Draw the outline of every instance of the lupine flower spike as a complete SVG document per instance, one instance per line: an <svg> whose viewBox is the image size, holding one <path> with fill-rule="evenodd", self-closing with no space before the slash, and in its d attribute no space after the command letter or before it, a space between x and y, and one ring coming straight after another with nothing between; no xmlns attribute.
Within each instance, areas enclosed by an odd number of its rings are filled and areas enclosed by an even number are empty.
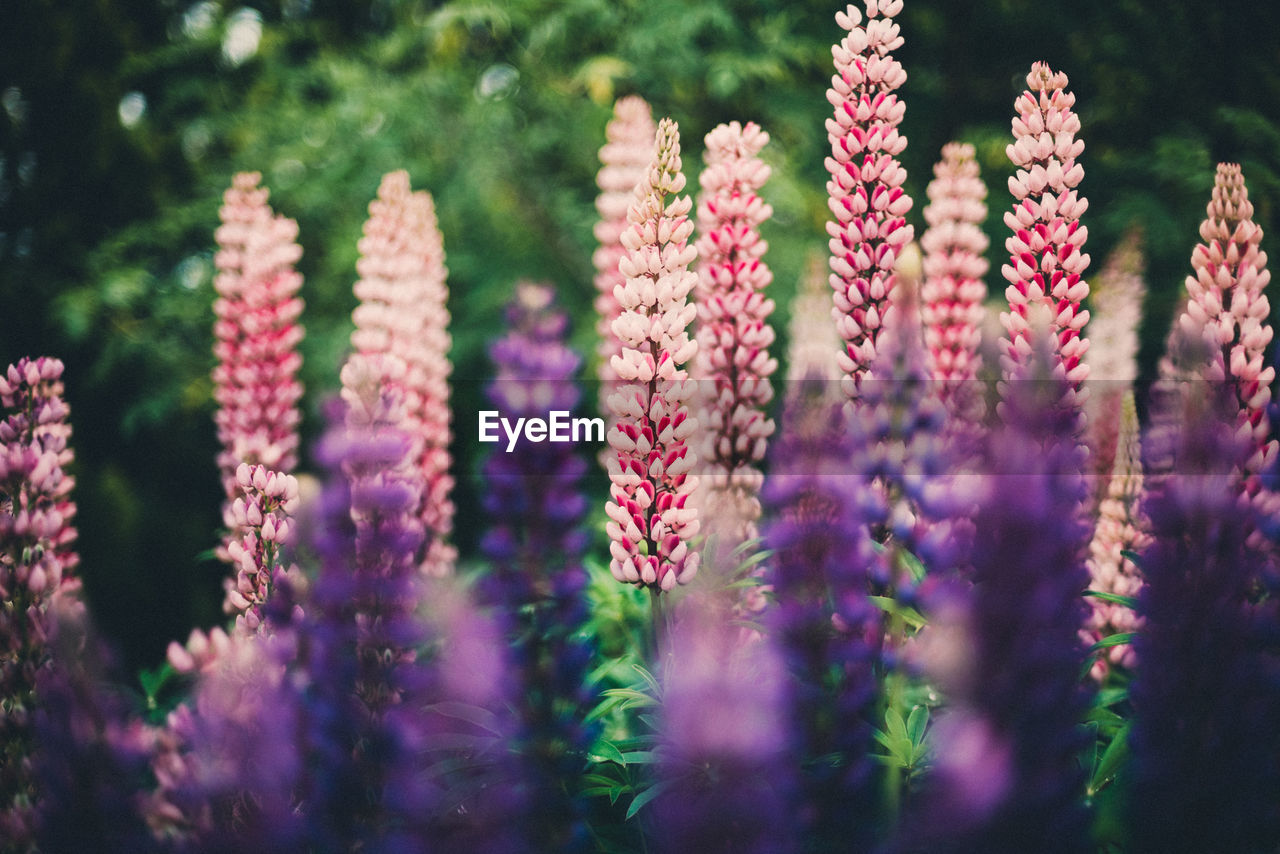
<svg viewBox="0 0 1280 854"><path fill-rule="evenodd" d="M754 123L720 125L706 136L706 167L700 175L699 225L698 350L694 371L704 397L699 421L705 437L701 455L706 472L702 482L706 530L717 535L723 551L755 537L760 510L758 492L764 476L758 468L775 425L766 412L774 393L769 378L778 366L767 350L776 337L768 321L775 304L762 293L772 280L772 273L762 259L768 245L760 238L758 227L772 215L772 208L756 194L771 172L757 156L770 137Z"/></svg>
<svg viewBox="0 0 1280 854"><path fill-rule="evenodd" d="M987 262L984 256L989 241L980 228L986 216L986 188L981 180L973 145L953 142L942 147L942 158L934 167L934 178L926 188L930 202L923 211L928 226L920 241L923 252L924 281L921 310L926 345L930 355L932 379L937 383L937 392L953 412L974 425L982 419L982 398L976 384L981 368L980 342L985 312Z"/></svg>
<svg viewBox="0 0 1280 854"><path fill-rule="evenodd" d="M1142 318L1142 307L1146 289L1143 277L1144 267L1141 232L1137 228L1130 230L1110 256L1097 278L1092 292L1093 310L1087 330L1090 342L1086 358L1092 390L1086 405L1093 470L1105 484L1117 458L1117 442L1125 399L1137 377L1138 328Z"/></svg>
<svg viewBox="0 0 1280 854"><path fill-rule="evenodd" d="M1079 221L1088 204L1075 190L1085 173L1077 160L1085 144L1076 138L1081 122L1072 110L1076 97L1066 90L1067 75L1052 71L1046 63L1035 63L1027 77L1027 89L1015 101L1017 116L1011 121L1014 140L1005 150L1018 171L1008 182L1015 204L1003 219L1013 234L1004 243L1011 259L1000 271L1010 284L1006 289L1009 311L1000 315L1008 337L1001 340L1003 377L1010 380L1030 359L1034 348L1031 306L1046 306L1051 322L1046 332L1054 337L1055 372L1061 371L1069 385L1063 405L1079 408L1090 369L1083 359L1089 342L1080 334L1090 315L1080 307L1090 290L1082 276L1090 260L1082 251L1088 231Z"/></svg>
<svg viewBox="0 0 1280 854"><path fill-rule="evenodd" d="M1239 402L1230 386L1184 386L1164 401L1173 409L1162 421L1171 427L1144 443L1171 442L1174 447L1157 449L1177 459L1177 472L1151 485L1142 509L1150 524L1151 544L1141 555L1145 581L1138 603L1146 624L1133 643L1139 666L1129 692L1134 711L1129 770L1132 837L1129 849L1138 854L1177 852L1273 850L1280 833L1280 732L1273 723L1280 708L1280 658L1277 654L1274 601L1253 604L1257 582L1266 553L1249 545L1250 517L1239 509L1242 454L1252 445L1250 437L1224 428L1238 417Z"/></svg>
<svg viewBox="0 0 1280 854"><path fill-rule="evenodd" d="M890 52L904 44L894 17L902 10L902 0L866 0L867 23L853 5L836 14L837 23L849 33L832 50L836 71L827 95L835 114L826 123L832 154L824 163L832 177L827 184L829 206L835 218L827 223L832 273L829 280L834 292L833 318L845 346L840 368L847 376L846 391L851 397L875 357L879 335L890 304L896 253L913 238L913 229L903 219L913 202L902 186L907 174L897 159L908 143L898 130L906 107L894 92L906 81L906 72Z"/></svg>
<svg viewBox="0 0 1280 854"><path fill-rule="evenodd" d="M1118 438L1113 470L1108 480L1107 493L1099 507L1097 524L1089 547L1090 555L1088 563L1092 578L1091 589L1100 592L1135 597L1142 587L1141 573L1126 552L1140 552L1149 542L1145 521L1140 518L1139 505L1143 491L1143 479L1138 420L1133 392L1129 391L1122 399ZM1084 636L1087 643L1092 644L1113 634L1137 631L1143 622L1128 606L1090 597L1092 611ZM1122 644L1105 649L1093 666L1092 675L1101 681L1114 665L1133 668L1135 660L1131 645Z"/></svg>
<svg viewBox="0 0 1280 854"><path fill-rule="evenodd" d="M1276 452L1277 442L1269 436L1269 425L1265 415L1275 374L1274 366L1264 365L1264 351L1274 335L1268 320L1269 302L1263 291L1270 278L1265 253L1261 250L1262 230L1253 222L1253 212L1239 164L1218 164L1213 192L1200 233L1203 243L1195 247L1192 256L1193 275L1186 278L1187 291L1190 298L1178 324L1188 334L1206 337L1212 349L1221 351L1225 375L1202 371L1202 378L1210 382L1230 382L1240 408L1236 429L1249 440L1244 471L1253 482ZM1256 490L1256 482L1246 483L1251 492Z"/></svg>
<svg viewBox="0 0 1280 854"><path fill-rule="evenodd" d="M581 485L588 465L571 443L531 443L522 435L511 452L495 451L482 467L488 489L483 500L491 525L480 546L492 566L477 588L482 602L492 606L509 639L518 684L512 694L521 725L516 750L523 758L531 783L527 811L517 822L536 849L567 852L591 849L582 807L572 798L581 757L590 747L594 727L582 722L594 696L586 678L592 650L575 633L586 618L584 590L588 578L582 562L588 539L581 523L588 507ZM555 304L552 287L522 281L507 312L508 332L490 348L497 374L486 392L490 401L506 418L544 417L548 411L574 411L582 395L575 378L582 359L564 343L569 319Z"/></svg>
<svg viewBox="0 0 1280 854"><path fill-rule="evenodd" d="M423 475L424 489L418 514L427 534L421 568L430 576L450 574L457 552L448 542L454 511L450 470L449 345L446 275L443 245L431 196L425 191L411 192L408 173L399 170L383 177L359 246L361 257L356 266L360 277L353 288L360 302L353 314L352 347L357 353L368 357L386 355L394 358L376 361L387 373L381 381L399 388L403 403L404 429L411 441L413 464Z"/></svg>
<svg viewBox="0 0 1280 854"><path fill-rule="evenodd" d="M698 279L688 266L696 259L696 249L686 244L693 230L689 197L676 195L684 188L677 124L668 118L659 123L655 158L628 211L629 227L621 239L629 254L618 265L627 282L614 290L624 311L612 326L624 349L611 360L622 386L609 400L617 421L607 438L615 453L610 460L611 498L606 507L611 548L611 572L617 580L665 592L694 578L700 556L689 547L699 528L696 509L688 502L697 480L688 474L697 457L687 441L697 426L688 405L694 389L683 366L694 356L698 344L685 332L697 309L687 300Z"/></svg>
<svg viewBox="0 0 1280 854"><path fill-rule="evenodd" d="M599 245L593 255L597 293L595 304L599 337L597 376L600 382L599 404L606 417L613 417L607 399L616 390L617 378L612 365L612 357L622 354L622 343L612 331L612 324L620 316L622 309L614 292L627 278L617 269L626 252L620 239L629 226L627 216L636 186L646 175L653 158L656 128L649 104L639 96L632 95L621 98L615 103L613 117L606 127L606 143L599 151L601 167L596 177L600 192L595 203L599 218L594 228L594 235Z"/></svg>
<svg viewBox="0 0 1280 854"><path fill-rule="evenodd" d="M34 830L34 804L38 799L30 760L35 741L33 728L37 682L51 667L52 651L49 644L56 631L54 606L65 602L72 613L80 609L74 594L80 583L71 573L79 559L72 546L77 534L71 523L76 507L69 497L75 481L64 471L74 458L69 443L68 405L63 401L62 362L53 358L23 359L0 374L0 517L0 836L15 843L15 850L23 850Z"/></svg>
<svg viewBox="0 0 1280 854"><path fill-rule="evenodd" d="M267 204L268 190L258 187L259 173L237 173L220 209L222 224L215 234L219 249L216 255L214 349L218 362L213 373L218 410L215 419L222 448L218 459L228 511L239 491L235 472L241 463L264 465L274 471L290 473L297 464L299 411L296 407L303 390L296 377L302 361L296 349L304 334L297 321L304 305L297 295L303 279L294 269L302 250L296 243L297 225L292 219L274 215ZM235 535L231 520L225 522Z"/></svg>
<svg viewBox="0 0 1280 854"><path fill-rule="evenodd" d="M949 698L949 712L937 725L933 773L919 815L907 825L922 838L919 850L946 852L1034 851L1084 852L1087 848L1088 818L1082 804L1085 780L1077 758L1089 738L1079 724L1090 702L1079 681L1086 650L1078 634L1086 616L1082 595L1089 579L1084 560L1087 531L1077 511L1085 496L1084 450L1078 439L1079 417L1075 410L1059 405L1068 391L1066 377L1054 376L1058 359L1047 309L1031 312L1033 349L1007 386L1002 429L990 434L983 495L976 517L972 588L942 586L924 603L933 617L921 637L931 674Z"/></svg>
<svg viewBox="0 0 1280 854"><path fill-rule="evenodd" d="M239 536L228 540L225 547L231 563L236 570L236 578L224 580L225 593L224 611L235 615L237 629L244 631L256 631L264 625L262 608L280 574L292 570L284 562L281 551L290 541L293 516L299 505L298 482L293 476L269 470L264 466L241 463L236 472L238 486L242 494L233 501L229 513L233 530Z"/></svg>

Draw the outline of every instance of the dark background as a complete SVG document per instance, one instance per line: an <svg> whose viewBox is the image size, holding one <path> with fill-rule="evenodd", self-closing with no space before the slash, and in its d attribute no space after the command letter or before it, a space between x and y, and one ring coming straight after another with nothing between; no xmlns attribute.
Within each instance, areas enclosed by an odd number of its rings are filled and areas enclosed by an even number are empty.
<svg viewBox="0 0 1280 854"><path fill-rule="evenodd" d="M167 641L219 620L221 566L207 557L219 524L211 393L212 253L219 197L235 170L261 170L277 211L298 219L304 249L306 436L315 436L318 402L334 387L350 327L356 241L381 173L403 167L436 197L450 268L457 412L474 413L489 366L483 351L516 278L551 280L575 314L575 343L589 352L596 155L615 96L635 92L680 122L692 190L705 133L721 120L756 120L771 133L774 176L764 192L777 211L766 229L781 324L809 253L825 251L825 121L836 3L709 0L450 2L295 0L261 3L80 0L13 0L0 4L0 367L24 355L57 355L67 363L67 396L73 409L82 574L97 619L135 666L157 662ZM909 0L900 19L904 38L908 188L917 201L909 219L921 228L925 185L941 145L954 137L975 143L990 191L991 291L999 298L1011 105L1033 60L1068 72L1081 118L1093 272L1130 224L1146 231L1149 288L1141 363L1150 373L1182 287L1218 160L1240 161L1271 250L1280 191L1280 20L1271 4L1252 2ZM464 421L458 430L459 544L469 558L477 536L474 430Z"/></svg>

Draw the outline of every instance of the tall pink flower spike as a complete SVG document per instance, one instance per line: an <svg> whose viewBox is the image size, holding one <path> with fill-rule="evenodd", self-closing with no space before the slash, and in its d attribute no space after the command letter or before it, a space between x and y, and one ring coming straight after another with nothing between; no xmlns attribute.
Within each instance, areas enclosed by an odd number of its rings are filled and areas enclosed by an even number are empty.
<svg viewBox="0 0 1280 854"><path fill-rule="evenodd" d="M924 275L921 312L932 375L938 393L951 410L979 421L982 398L975 385L982 363L980 351L987 287L984 278L989 266L984 256L989 241L980 228L988 212L984 201L988 191L981 180L973 145L953 142L943 146L941 159L934 167L934 177L926 191L931 203L922 211L928 226L921 239Z"/></svg>
<svg viewBox="0 0 1280 854"><path fill-rule="evenodd" d="M762 258L768 246L759 236L759 226L772 215L772 208L757 195L771 171L757 156L770 137L754 123L719 125L706 136L705 167L700 176L702 192L698 207L699 284L697 288L698 346L694 372L703 398L699 421L704 439L700 448L707 474L700 479L705 498L702 508L706 524L728 549L757 536L756 523L761 511L758 495L764 476L757 466L764 458L767 442L775 427L766 410L774 394L769 378L778 366L767 350L776 337L767 320L776 305L762 293L774 277Z"/></svg>
<svg viewBox="0 0 1280 854"><path fill-rule="evenodd" d="M451 496L453 479L450 473L449 347L446 273L443 245L431 196L425 191L411 192L409 176L404 170L384 175L359 244L358 279L353 289L360 302L352 314L355 325L351 340L355 352L365 357L391 356L371 361L384 369L383 382L398 387L403 404L404 429L414 443L411 456L424 481L422 502L417 513L428 535L421 568L428 574L438 576L451 574L457 551L448 543L454 512Z"/></svg>
<svg viewBox="0 0 1280 854"><path fill-rule="evenodd" d="M627 281L614 290L623 311L612 327L622 344L622 353L611 360L622 386L608 400L616 422L609 432L611 499L606 506L612 573L617 580L664 592L693 580L700 558L688 545L699 529L698 513L689 500L698 482L688 475L697 458L687 441L698 425L688 410L694 387L682 366L694 356L698 344L685 331L697 310L687 299L699 279L689 268L698 254L687 242L693 231L690 197L678 195L686 183L681 167L678 125L667 117L658 124L656 155L646 177L636 188L622 242L628 253L618 266Z"/></svg>
<svg viewBox="0 0 1280 854"><path fill-rule="evenodd" d="M867 22L853 5L835 15L837 23L849 32L832 50L836 73L827 94L835 115L825 123L833 155L824 161L831 178L827 184L829 206L836 219L827 223L832 273L829 280L834 292L833 316L845 349L840 361L846 393L855 396L860 380L875 359L877 341L890 305L896 255L915 234L904 218L913 202L902 186L907 174L896 158L905 148L908 140L897 131L906 107L894 92L906 81L906 73L890 52L904 44L893 19L902 10L902 0L866 0Z"/></svg>
<svg viewBox="0 0 1280 854"><path fill-rule="evenodd" d="M1087 329L1090 345L1086 358L1089 368L1091 391L1086 408L1093 471L1105 482L1115 460L1124 397L1132 391L1137 375L1138 329L1142 319L1142 307L1146 289L1143 277L1145 264L1140 230L1134 229L1127 233L1099 273L1092 289L1093 312Z"/></svg>
<svg viewBox="0 0 1280 854"><path fill-rule="evenodd" d="M1139 511L1143 490L1143 471L1141 458L1139 425L1133 391L1129 390L1122 396L1119 417L1119 432L1113 469L1107 481L1107 493L1100 505L1097 524L1089 548L1088 566L1092 577L1091 590L1125 596L1137 596L1143 584L1139 569L1123 552L1141 552L1149 542ZM1136 631L1143 622L1131 608L1094 597L1087 597L1092 609L1082 636L1090 645L1113 634ZM1135 661L1132 646L1124 644L1107 648L1095 661L1091 672L1100 681L1112 666L1120 665L1131 669Z"/></svg>
<svg viewBox="0 0 1280 854"><path fill-rule="evenodd" d="M637 184L645 177L653 160L656 129L649 104L641 97L633 95L618 99L614 107L614 116L606 128L606 143L599 151L601 167L597 175L597 183L601 191L595 203L599 218L594 227L594 235L599 244L593 256L597 294L595 300L599 340L597 376L601 383L599 397L602 410L609 416L608 397L616 388L618 382L611 363L614 355L621 355L622 344L612 331L612 325L622 311L614 292L616 287L625 284L625 278L618 270L618 264L626 253L620 239L628 227L627 213Z"/></svg>
<svg viewBox="0 0 1280 854"><path fill-rule="evenodd" d="M1182 331L1205 338L1210 347L1222 350L1222 363L1233 385L1240 407L1238 430L1242 437L1247 437L1253 450L1244 467L1247 476L1255 477L1274 456L1278 444L1269 435L1266 413L1275 372L1273 367L1264 365L1264 351L1274 335L1268 320L1269 302L1263 291L1270 278L1265 253L1259 248L1263 232L1252 220L1253 211L1239 164L1218 164L1212 197L1199 232L1204 243L1196 246L1191 257L1194 274L1185 280L1189 299L1179 322ZM1203 379L1222 382L1228 378L1213 372Z"/></svg>
<svg viewBox="0 0 1280 854"><path fill-rule="evenodd" d="M1084 386L1089 370L1084 358L1089 342L1080 334L1090 315L1080 307L1090 290L1082 276L1091 259L1081 251L1087 238L1087 228L1078 221L1088 204L1075 190L1085 172L1076 159L1084 149L1084 142L1075 138L1081 122L1072 110L1074 95L1066 91L1067 75L1052 71L1046 63L1035 63L1027 77L1028 88L1014 103L1018 115L1011 121L1014 140L1005 151L1018 170L1008 183L1016 204L1003 220L1013 233L1004 243L1011 259L1002 268L1010 310L1000 316L1009 338L1001 340L1003 376L1008 379L1032 358L1034 325L1029 322L1029 307L1040 304L1049 310L1049 330L1055 337L1058 363L1073 390L1065 404L1079 407L1085 396Z"/></svg>
<svg viewBox="0 0 1280 854"><path fill-rule="evenodd" d="M238 173L226 193L220 212L221 224L214 235L219 247L216 255L214 349L218 362L213 373L217 434L223 448L218 459L227 509L239 492L235 473L240 463L259 464L287 474L297 465L299 411L297 405L303 391L297 376L302 360L296 349L305 332L297 322L304 304L296 295L303 281L293 267L301 256L295 220L273 214L267 204L268 190L259 186L259 173Z"/></svg>

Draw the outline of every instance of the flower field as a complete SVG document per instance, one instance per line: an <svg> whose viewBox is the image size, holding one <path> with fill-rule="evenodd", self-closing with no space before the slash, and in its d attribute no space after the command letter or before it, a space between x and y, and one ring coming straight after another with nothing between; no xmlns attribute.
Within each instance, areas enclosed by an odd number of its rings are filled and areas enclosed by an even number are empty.
<svg viewBox="0 0 1280 854"><path fill-rule="evenodd" d="M218 207L174 203L153 225L126 228L90 256L109 273L50 302L73 356L33 350L0 370L0 852L760 852L1081 852L1155 854L1280 851L1280 418L1263 225L1274 221L1275 173L1246 156L1216 162L1159 144L1145 208L1099 181L1109 211L1090 203L1092 158L1112 177L1118 148L1091 149L1088 102L1056 59L1013 66L1001 137L962 124L928 156L931 174L909 176L910 41L943 14L921 0L868 0L821 12L831 51L798 116L818 134L822 174L805 169L789 106L744 115L727 96L690 121L655 109L664 93L620 58L545 89L532 64L488 64L471 94L492 150L539 137L574 85L608 116L564 147L528 141L553 175L595 175L586 223L554 185L512 174L449 172L475 128L433 129L427 169L381 168L358 236L310 261L309 227L326 236L324 176L341 185L342 159L302 161L245 130L218 132L220 174ZM158 440L149 466L204 469L177 505L144 506L103 447L100 381L134 363L146 392L122 423L120 443L199 414L210 453L180 464ZM336 12L284 4L279 17L202 2L175 16L187 54L151 54L157 69L216 48L225 72L298 58L272 40ZM406 62L396 39L421 29L438 59L482 50L481 32L552 50L530 2L503 14L478 3L380 12L377 69ZM180 571L166 565L173 612L147 574L111 576L107 509L149 540L152 563L195 528L211 610L182 604ZM362 137L383 164L406 122L387 111ZM148 654L121 642L127 621L154 622ZM150 120L142 92L119 103L126 127ZM189 245L204 240L165 275L139 272ZM334 60L300 92L357 72ZM537 264L589 242L589 263ZM1172 241L1184 260L1171 277L1160 259ZM470 188L490 187L483 227ZM204 371L187 352L196 316ZM302 110L298 143L319 130ZM118 342L93 350L104 321ZM427 89L455 73L443 59Z"/></svg>

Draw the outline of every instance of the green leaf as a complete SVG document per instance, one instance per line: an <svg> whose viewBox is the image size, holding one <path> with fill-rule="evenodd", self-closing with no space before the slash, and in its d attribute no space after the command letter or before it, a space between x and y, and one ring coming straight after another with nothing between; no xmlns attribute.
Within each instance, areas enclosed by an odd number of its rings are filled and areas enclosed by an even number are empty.
<svg viewBox="0 0 1280 854"><path fill-rule="evenodd" d="M893 738L903 740L910 741L906 724L900 712L895 708L890 707L886 710L885 719L886 726L889 733Z"/></svg>
<svg viewBox="0 0 1280 854"><path fill-rule="evenodd" d="M908 717L906 727L908 735L913 745L919 746L923 740L930 714L927 706L917 705L911 711Z"/></svg>
<svg viewBox="0 0 1280 854"><path fill-rule="evenodd" d="M1091 651L1095 651L1107 648L1131 643L1136 636L1137 632L1124 632L1114 634L1100 640L1092 645Z"/></svg>
<svg viewBox="0 0 1280 854"><path fill-rule="evenodd" d="M595 747L589 757L593 762L614 762L620 765L626 766L626 759L620 750L611 742L602 740Z"/></svg>
<svg viewBox="0 0 1280 854"><path fill-rule="evenodd" d="M1090 783L1088 792L1091 796L1106 787L1114 778L1129 756L1128 737L1131 725L1127 725L1118 732L1109 745L1098 763Z"/></svg>
<svg viewBox="0 0 1280 854"><path fill-rule="evenodd" d="M638 811L664 791L674 781L668 780L663 780L654 784L636 795L629 807L626 814L625 819L629 820L636 815Z"/></svg>
<svg viewBox="0 0 1280 854"><path fill-rule="evenodd" d="M1103 601L1121 605L1132 609L1137 607L1138 602L1137 597L1128 596L1100 591L1086 590L1083 595L1096 598Z"/></svg>
<svg viewBox="0 0 1280 854"><path fill-rule="evenodd" d="M1142 569L1142 555L1134 550L1124 549L1120 553L1120 555L1135 565L1138 569Z"/></svg>
<svg viewBox="0 0 1280 854"><path fill-rule="evenodd" d="M890 597L880 596L869 596L868 600L887 613L902 618L912 629L919 629L927 624L926 618L913 608L901 604Z"/></svg>

